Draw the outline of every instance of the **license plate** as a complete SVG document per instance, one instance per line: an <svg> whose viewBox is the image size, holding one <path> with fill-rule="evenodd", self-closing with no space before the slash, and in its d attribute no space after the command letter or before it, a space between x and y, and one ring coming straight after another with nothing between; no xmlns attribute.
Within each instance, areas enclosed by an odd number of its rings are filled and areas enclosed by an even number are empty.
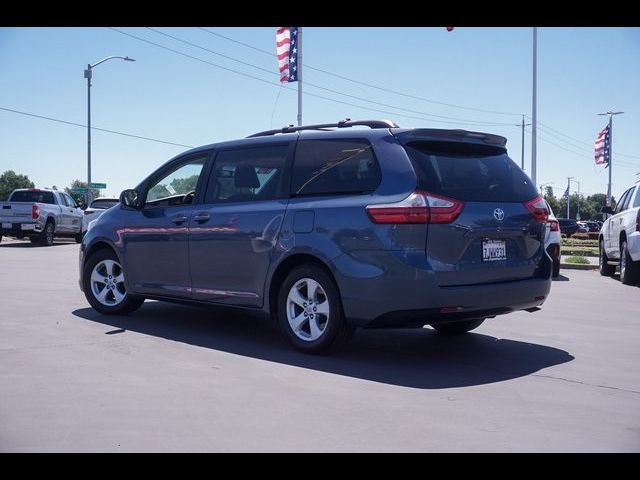
<svg viewBox="0 0 640 480"><path fill-rule="evenodd" d="M11 223L4 223L3 221L2 226L2 228L5 229L11 229L12 225Z"/></svg>
<svg viewBox="0 0 640 480"><path fill-rule="evenodd" d="M35 225L31 224L22 224L21 226L21 230L33 230L35 229Z"/></svg>
<svg viewBox="0 0 640 480"><path fill-rule="evenodd" d="M482 244L482 261L493 261L506 260L506 244L504 240L485 240Z"/></svg>

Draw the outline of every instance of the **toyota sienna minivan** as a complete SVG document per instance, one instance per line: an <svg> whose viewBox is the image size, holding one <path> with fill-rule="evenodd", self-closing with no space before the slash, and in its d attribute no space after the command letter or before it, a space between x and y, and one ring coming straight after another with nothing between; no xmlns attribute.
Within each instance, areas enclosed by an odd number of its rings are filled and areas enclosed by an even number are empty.
<svg viewBox="0 0 640 480"><path fill-rule="evenodd" d="M432 327L439 332L456 335L476 328L486 319L518 310L537 311L550 292L552 263L543 246L548 209L529 177L507 156L505 137L461 130L407 129L388 121L346 121L336 123L282 128L192 149L168 161L134 188L121 193L119 204L104 213L87 232L80 250L80 286L92 308L104 314L128 314L150 299L259 310L277 320L285 337L302 352L317 353L338 347L348 340L355 327Z"/></svg>

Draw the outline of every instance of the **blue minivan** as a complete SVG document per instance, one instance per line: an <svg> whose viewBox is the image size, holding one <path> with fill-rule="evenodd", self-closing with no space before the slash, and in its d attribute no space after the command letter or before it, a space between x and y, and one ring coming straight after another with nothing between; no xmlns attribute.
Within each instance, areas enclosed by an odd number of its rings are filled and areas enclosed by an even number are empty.
<svg viewBox="0 0 640 480"><path fill-rule="evenodd" d="M389 121L342 121L337 123L284 128L257 133L246 138L199 147L174 157L142 181L136 188L122 192L119 203L93 222L80 247L80 286L92 307L103 314L127 314L139 308L146 299L240 307L261 311L277 320L286 338L301 351L315 354L344 345L356 327L432 327L437 331L452 334L469 332L488 318L518 310L537 311L550 292L552 261L543 248L548 209L528 176L508 157L503 136L460 130L404 129Z"/></svg>

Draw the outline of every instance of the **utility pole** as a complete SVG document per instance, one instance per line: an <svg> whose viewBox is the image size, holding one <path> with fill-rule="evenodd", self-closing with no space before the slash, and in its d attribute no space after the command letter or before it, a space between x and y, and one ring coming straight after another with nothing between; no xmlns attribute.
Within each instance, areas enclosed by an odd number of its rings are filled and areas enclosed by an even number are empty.
<svg viewBox="0 0 640 480"><path fill-rule="evenodd" d="M516 124L516 126L521 126L522 130L521 145L521 168L524 172L524 161L525 139L525 126L528 126L532 124L528 123L525 124L525 116L523 113L522 118L522 123L520 124Z"/></svg>
<svg viewBox="0 0 640 480"><path fill-rule="evenodd" d="M567 219L570 219L570 183L573 178L574 177L567 177L568 181L567 186Z"/></svg>
<svg viewBox="0 0 640 480"><path fill-rule="evenodd" d="M609 119L609 155L608 162L609 176L609 180L607 194L607 206L612 206L611 198L612 176L612 147L613 143L612 138L612 116L625 113L621 111L616 112L608 111L609 112L599 113L600 116L608 115Z"/></svg>
<svg viewBox="0 0 640 480"><path fill-rule="evenodd" d="M532 147L531 162L532 166L531 173L531 178L535 186L536 184L536 179L537 169L536 160L537 112L537 27L533 27L533 64L532 69L533 73L532 84L533 82L532 91Z"/></svg>

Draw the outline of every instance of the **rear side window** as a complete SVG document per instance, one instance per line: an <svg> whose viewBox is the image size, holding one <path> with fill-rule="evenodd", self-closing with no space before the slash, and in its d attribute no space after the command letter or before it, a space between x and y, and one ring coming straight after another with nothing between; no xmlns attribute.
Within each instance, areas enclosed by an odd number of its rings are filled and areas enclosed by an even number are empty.
<svg viewBox="0 0 640 480"><path fill-rule="evenodd" d="M356 194L372 192L379 186L381 178L379 166L373 153L371 145L367 140L300 140L297 146L293 169L291 192L295 195Z"/></svg>
<svg viewBox="0 0 640 480"><path fill-rule="evenodd" d="M47 204L55 204L54 196L52 192L40 191L18 191L14 192L10 199L11 202L37 202Z"/></svg>
<svg viewBox="0 0 640 480"><path fill-rule="evenodd" d="M529 178L508 156L502 148L489 146L444 142L413 142L404 147L411 160L418 177L418 189L464 201L491 202L523 202L538 196L537 190Z"/></svg>
<svg viewBox="0 0 640 480"><path fill-rule="evenodd" d="M630 189L626 191L625 191L617 204L615 211L616 214L621 212L625 210L627 207L628 201L631 194L631 189Z"/></svg>
<svg viewBox="0 0 640 480"><path fill-rule="evenodd" d="M214 166L207 189L205 203L258 201L276 199L283 176L284 167L289 147L288 145L272 145L262 147L246 148L235 150L221 151L216 156Z"/></svg>
<svg viewBox="0 0 640 480"><path fill-rule="evenodd" d="M633 207L640 207L640 191L637 191L636 194L633 205Z"/></svg>

